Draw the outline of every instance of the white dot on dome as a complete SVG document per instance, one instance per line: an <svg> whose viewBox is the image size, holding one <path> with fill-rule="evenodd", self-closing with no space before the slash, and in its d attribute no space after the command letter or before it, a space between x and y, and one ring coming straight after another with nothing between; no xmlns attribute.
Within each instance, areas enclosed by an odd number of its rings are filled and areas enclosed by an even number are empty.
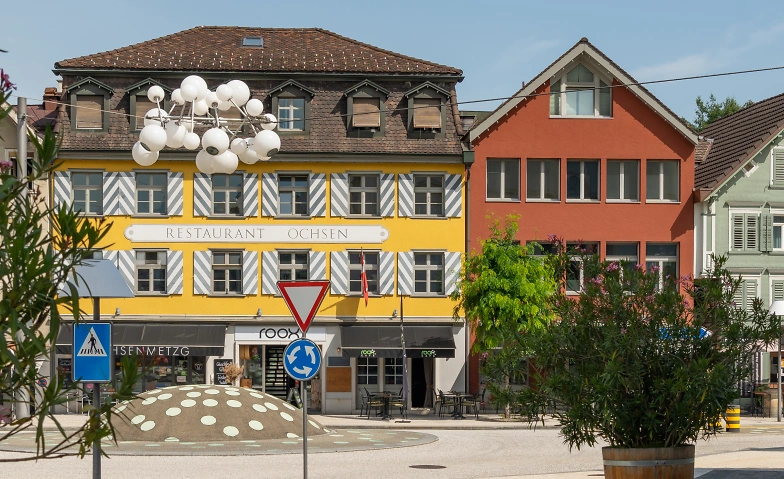
<svg viewBox="0 0 784 479"><path fill-rule="evenodd" d="M189 399L181 401L181 406L188 408L196 405L196 401Z"/></svg>
<svg viewBox="0 0 784 479"><path fill-rule="evenodd" d="M293 417L287 413L283 412L280 413L280 414L282 418L286 420L287 421L293 422Z"/></svg>
<svg viewBox="0 0 784 479"><path fill-rule="evenodd" d="M231 426L227 426L223 428L223 433L228 436L231 437L237 436L239 434L239 430L235 427Z"/></svg>
<svg viewBox="0 0 784 479"><path fill-rule="evenodd" d="M210 385L197 385L199 386L195 386L200 389L205 389L213 387Z"/></svg>
<svg viewBox="0 0 784 479"><path fill-rule="evenodd" d="M176 407L173 407L166 410L166 415L169 416L173 417L178 415L181 413L181 409Z"/></svg>
<svg viewBox="0 0 784 479"><path fill-rule="evenodd" d="M238 401L234 400L229 400L225 403L230 407L238 408L242 406L242 403Z"/></svg>
<svg viewBox="0 0 784 479"><path fill-rule="evenodd" d="M179 439L175 437L168 437L163 441L168 442L179 442Z"/></svg>
<svg viewBox="0 0 784 479"><path fill-rule="evenodd" d="M251 420L248 424L250 428L251 428L258 431L263 429L263 425L259 421L253 420Z"/></svg>
<svg viewBox="0 0 784 479"><path fill-rule="evenodd" d="M179 390L182 391L189 391L194 389L194 387L192 386L187 386L183 387L180 387Z"/></svg>
<svg viewBox="0 0 784 479"><path fill-rule="evenodd" d="M203 401L203 405L209 407L214 407L218 405L218 401L217 401L213 399L207 399Z"/></svg>
<svg viewBox="0 0 784 479"><path fill-rule="evenodd" d="M172 397L172 394L168 393L164 393L166 394L160 394L162 395L158 396L158 400L166 400Z"/></svg>
<svg viewBox="0 0 784 479"><path fill-rule="evenodd" d="M144 415L136 415L131 421L132 424L137 425L141 423L145 420L146 416Z"/></svg>
<svg viewBox="0 0 784 479"><path fill-rule="evenodd" d="M125 405L120 405L114 409L115 413L119 413L125 410L128 407Z"/></svg>
<svg viewBox="0 0 784 479"><path fill-rule="evenodd" d="M155 397L149 397L151 398L144 399L142 402L143 405L148 405L152 404L157 401L157 398Z"/></svg>
<svg viewBox="0 0 784 479"><path fill-rule="evenodd" d="M232 387L228 387L226 388L225 389L225 390L230 391L237 391L240 389Z"/></svg>
<svg viewBox="0 0 784 479"><path fill-rule="evenodd" d="M201 392L189 392L185 395L188 397L195 398L201 396Z"/></svg>
<svg viewBox="0 0 784 479"><path fill-rule="evenodd" d="M308 420L309 423L314 427L318 429L322 429L321 428L318 424L311 420Z"/></svg>
<svg viewBox="0 0 784 479"><path fill-rule="evenodd" d="M204 390L205 394L207 394L214 395L219 394L219 390L213 389L209 389L205 391Z"/></svg>
<svg viewBox="0 0 784 479"><path fill-rule="evenodd" d="M146 394L150 395L157 394L161 392L163 392L159 389L154 389L156 390L147 391Z"/></svg>
<svg viewBox="0 0 784 479"><path fill-rule="evenodd" d="M226 391L226 394L230 396L240 396L240 393L236 391Z"/></svg>
<svg viewBox="0 0 784 479"><path fill-rule="evenodd" d="M284 406L291 410L296 410L296 408L290 404L288 403L283 403Z"/></svg>
<svg viewBox="0 0 784 479"><path fill-rule="evenodd" d="M287 433L287 438L298 438L300 437L296 434L292 433Z"/></svg>
<svg viewBox="0 0 784 479"><path fill-rule="evenodd" d="M253 404L252 408L257 411L263 413L267 411L267 409L263 406L259 404Z"/></svg>
<svg viewBox="0 0 784 479"><path fill-rule="evenodd" d="M203 416L201 419L201 423L208 426L213 425L216 423L216 418L212 416L206 415L208 416Z"/></svg>
<svg viewBox="0 0 784 479"><path fill-rule="evenodd" d="M144 431L148 431L154 428L155 426L155 422L151 421L145 421L140 427L141 430Z"/></svg>
<svg viewBox="0 0 784 479"><path fill-rule="evenodd" d="M276 411L278 410L278 407L276 405L269 402L265 402L265 404L264 404L267 408L271 410Z"/></svg>
<svg viewBox="0 0 784 479"><path fill-rule="evenodd" d="M250 392L249 395L255 398L264 399L264 396L260 394L254 392Z"/></svg>

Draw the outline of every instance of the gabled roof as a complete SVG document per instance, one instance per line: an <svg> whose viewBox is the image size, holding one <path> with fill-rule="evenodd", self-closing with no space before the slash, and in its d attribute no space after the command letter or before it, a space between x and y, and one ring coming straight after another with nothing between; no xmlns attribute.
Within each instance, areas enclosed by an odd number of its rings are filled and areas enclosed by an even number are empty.
<svg viewBox="0 0 784 479"><path fill-rule="evenodd" d="M268 95L272 95L277 92L289 86L292 86L304 92L308 93L311 97L315 96L315 91L293 80L288 80L283 83L269 90Z"/></svg>
<svg viewBox="0 0 784 479"><path fill-rule="evenodd" d="M422 83L403 93L403 97L407 97L423 89L428 88L432 89L448 97L450 94L448 91L434 84L429 81L425 81L427 82Z"/></svg>
<svg viewBox="0 0 784 479"><path fill-rule="evenodd" d="M715 190L733 175L741 167L784 130L784 93L756 103L718 120L710 124L701 134L705 138L712 141L710 149L696 168L695 177L695 188Z"/></svg>
<svg viewBox="0 0 784 479"><path fill-rule="evenodd" d="M171 93L173 89L151 78L146 78L146 79L138 82L134 84L127 87L125 91L131 92L146 86L151 85L155 85L159 86L164 89L164 91Z"/></svg>
<svg viewBox="0 0 784 479"><path fill-rule="evenodd" d="M92 69L113 70L219 71L375 73L382 74L441 74L462 76L462 70L389 51L318 28L258 28L227 26L200 26L148 41L105 52L55 62L55 71ZM249 36L262 37L263 47L242 46L242 39Z"/></svg>
<svg viewBox="0 0 784 479"><path fill-rule="evenodd" d="M589 42L587 38L582 38L579 42L528 83L513 96L500 105L491 115L474 126L469 132L469 141L474 141L493 124L502 118L552 77L581 55L586 55L611 74L622 84L656 112L691 142L696 145L698 141L697 135L688 124L642 86L619 66Z"/></svg>
<svg viewBox="0 0 784 479"><path fill-rule="evenodd" d="M87 77L67 87L64 91L68 92L77 88L85 84L93 84L106 91L113 95L114 89L110 86L94 78L90 77Z"/></svg>
<svg viewBox="0 0 784 479"><path fill-rule="evenodd" d="M390 96L390 91L369 80L363 80L363 81L351 87L344 91L344 94L347 96L365 86L367 86L387 96Z"/></svg>

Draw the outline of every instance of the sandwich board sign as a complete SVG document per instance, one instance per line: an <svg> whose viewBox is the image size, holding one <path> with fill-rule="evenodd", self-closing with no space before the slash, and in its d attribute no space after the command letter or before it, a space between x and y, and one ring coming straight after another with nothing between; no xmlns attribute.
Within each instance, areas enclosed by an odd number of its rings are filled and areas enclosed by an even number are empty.
<svg viewBox="0 0 784 479"><path fill-rule="evenodd" d="M112 324L107 322L85 322L74 325L73 331L74 335L73 346L72 368L73 380L78 382L95 383L107 383L112 382L114 361L112 355Z"/></svg>
<svg viewBox="0 0 784 479"><path fill-rule="evenodd" d="M279 281L277 285L292 315L296 321L304 336L307 331L313 319L316 315L330 285L329 280L318 280L314 281Z"/></svg>

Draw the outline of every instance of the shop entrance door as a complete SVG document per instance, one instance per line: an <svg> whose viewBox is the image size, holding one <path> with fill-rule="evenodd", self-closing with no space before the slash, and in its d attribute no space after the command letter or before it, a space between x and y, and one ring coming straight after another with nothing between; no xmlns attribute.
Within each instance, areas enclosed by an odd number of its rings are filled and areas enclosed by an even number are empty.
<svg viewBox="0 0 784 479"><path fill-rule="evenodd" d="M265 346L265 392L272 395L285 400L289 387L288 377L285 371L283 363L283 355L285 346Z"/></svg>
<svg viewBox="0 0 784 479"><path fill-rule="evenodd" d="M430 358L413 358L411 361L411 408L428 408L433 406L432 384L433 380L433 367L434 361Z"/></svg>

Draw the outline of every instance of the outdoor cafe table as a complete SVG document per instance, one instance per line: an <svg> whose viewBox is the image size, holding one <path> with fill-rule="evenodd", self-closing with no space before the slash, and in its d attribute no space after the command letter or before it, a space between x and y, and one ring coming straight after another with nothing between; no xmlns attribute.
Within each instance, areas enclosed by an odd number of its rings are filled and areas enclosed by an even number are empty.
<svg viewBox="0 0 784 479"><path fill-rule="evenodd" d="M471 394L451 391L445 394L445 396L451 397L455 398L455 409L452 415L454 419L465 419L465 416L463 414L463 410L464 400L467 398L471 398L474 396Z"/></svg>
<svg viewBox="0 0 784 479"><path fill-rule="evenodd" d="M392 393L384 392L377 392L372 394L373 397L381 399L383 404L382 408L381 419L391 419L392 417L390 413L390 402L393 395Z"/></svg>

